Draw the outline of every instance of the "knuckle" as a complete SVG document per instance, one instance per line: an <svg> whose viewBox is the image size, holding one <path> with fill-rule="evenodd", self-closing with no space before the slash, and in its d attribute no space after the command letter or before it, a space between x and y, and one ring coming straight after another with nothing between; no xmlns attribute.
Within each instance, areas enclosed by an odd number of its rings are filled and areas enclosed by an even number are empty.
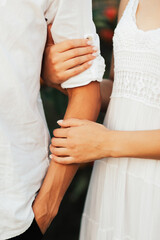
<svg viewBox="0 0 160 240"><path fill-rule="evenodd" d="M63 80L63 76L59 71L56 76L57 78L57 80L60 84Z"/></svg>
<svg viewBox="0 0 160 240"><path fill-rule="evenodd" d="M56 74L57 72L57 76L59 72L59 68L58 64L53 64L53 69Z"/></svg>
<svg viewBox="0 0 160 240"><path fill-rule="evenodd" d="M51 62L54 67L58 61L57 57L55 55L54 58L52 54L51 58Z"/></svg>

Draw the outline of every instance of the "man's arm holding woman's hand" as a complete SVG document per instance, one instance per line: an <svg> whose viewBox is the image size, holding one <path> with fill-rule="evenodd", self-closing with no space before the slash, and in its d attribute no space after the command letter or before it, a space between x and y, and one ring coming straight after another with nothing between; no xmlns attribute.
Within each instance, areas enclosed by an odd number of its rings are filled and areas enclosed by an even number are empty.
<svg viewBox="0 0 160 240"><path fill-rule="evenodd" d="M66 88L69 100L67 110L65 115L65 119L72 118L87 119L92 121L96 120L99 113L101 103L100 90L100 82L104 73L105 66L104 61L100 54L99 40L93 20L92 13L92 0L67 0L67 5L65 0L53 1L46 13L46 17L48 20L48 24L52 22L52 36L56 44L56 45L47 46L44 54L45 60L43 63L42 76L47 83L53 87L52 83L60 84L62 80L62 88ZM35 217L42 231L45 232L55 215L56 215L61 201L78 168L78 165L72 165L68 166L59 164L53 161L52 160L41 188L33 205L33 210L35 214ZM70 38L83 39L81 40L75 40L63 41L66 39L72 39ZM93 64L89 61L93 60ZM88 41L92 41L89 44Z"/></svg>
<svg viewBox="0 0 160 240"><path fill-rule="evenodd" d="M64 165L51 161L49 168L41 188L39 193L33 205L33 209L35 216L35 218L42 232L44 233L57 213L62 199L76 172L78 168L78 165L73 164L69 166ZM99 82L93 82L83 87L72 88L74 89L68 89L69 102L65 116L65 119L72 118L87 119L92 121L96 120L99 113L101 102L100 95Z"/></svg>
<svg viewBox="0 0 160 240"><path fill-rule="evenodd" d="M68 105L64 119L72 118L87 119L93 121L97 119L100 109L101 103L100 88L100 84L96 81L82 87L78 87L70 89L65 90L60 87L60 84L69 78L76 75L89 68L91 64L87 62L95 59L95 55L97 54L91 55L97 51L92 45L89 45L88 40L69 40L65 42L55 45L53 45L52 38L49 30L48 34L48 38L44 56L44 59L42 72L42 76L44 80L49 86L54 87L67 94L69 99ZM80 165L74 164L69 166L60 164L55 162L56 161L51 161L49 168L41 188L33 204L33 209L35 216L35 218L43 234L50 224L53 219L57 214L59 207L64 195L74 176L79 166Z"/></svg>

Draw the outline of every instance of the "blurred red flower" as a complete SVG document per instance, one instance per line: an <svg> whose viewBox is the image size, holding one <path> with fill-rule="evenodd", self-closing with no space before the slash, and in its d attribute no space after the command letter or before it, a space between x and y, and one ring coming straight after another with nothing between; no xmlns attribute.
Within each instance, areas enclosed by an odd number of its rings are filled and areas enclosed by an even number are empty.
<svg viewBox="0 0 160 240"><path fill-rule="evenodd" d="M104 14L107 18L108 19L111 21L114 21L116 19L117 15L117 8L116 8L112 6L113 7L108 7L104 10Z"/></svg>
<svg viewBox="0 0 160 240"><path fill-rule="evenodd" d="M99 34L102 39L108 42L112 42L113 34L114 34L113 30L109 29L104 29L100 30Z"/></svg>

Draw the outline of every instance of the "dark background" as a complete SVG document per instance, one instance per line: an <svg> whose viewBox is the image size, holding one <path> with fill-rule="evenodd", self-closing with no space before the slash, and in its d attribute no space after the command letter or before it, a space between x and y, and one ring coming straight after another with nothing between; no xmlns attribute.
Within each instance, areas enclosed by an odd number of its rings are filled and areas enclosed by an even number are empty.
<svg viewBox="0 0 160 240"><path fill-rule="evenodd" d="M81 217L83 209L88 186L91 173L92 169L92 164L84 166L80 168L77 174L67 192L62 202L58 215L51 226L54 240L78 240ZM112 50L112 40L114 29L116 25L117 19L117 12L119 0L93 0L93 9L94 19L97 29L98 34L100 35L101 43L101 50L102 54L105 59L106 63L106 70L105 77L108 77L109 73L110 65ZM41 93L43 102L48 125L51 134L51 136L54 128L58 127L56 123L58 119L63 119L64 114L67 106L67 97L62 94L56 90L48 87L42 86ZM104 114L101 113L99 117L98 121L102 123L103 121Z"/></svg>

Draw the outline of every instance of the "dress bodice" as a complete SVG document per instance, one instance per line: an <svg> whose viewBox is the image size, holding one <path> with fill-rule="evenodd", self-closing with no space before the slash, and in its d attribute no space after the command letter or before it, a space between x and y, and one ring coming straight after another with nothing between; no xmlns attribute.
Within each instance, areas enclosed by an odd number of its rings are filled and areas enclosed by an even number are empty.
<svg viewBox="0 0 160 240"><path fill-rule="evenodd" d="M120 21L115 30L113 39L114 51L114 58L115 64L114 68L115 72L114 85L112 95L112 97L123 97L136 100L157 108L160 108L160 29L151 30L147 31L140 30L137 26L136 19L136 13L139 1L140 0L129 0L129 2Z"/></svg>

